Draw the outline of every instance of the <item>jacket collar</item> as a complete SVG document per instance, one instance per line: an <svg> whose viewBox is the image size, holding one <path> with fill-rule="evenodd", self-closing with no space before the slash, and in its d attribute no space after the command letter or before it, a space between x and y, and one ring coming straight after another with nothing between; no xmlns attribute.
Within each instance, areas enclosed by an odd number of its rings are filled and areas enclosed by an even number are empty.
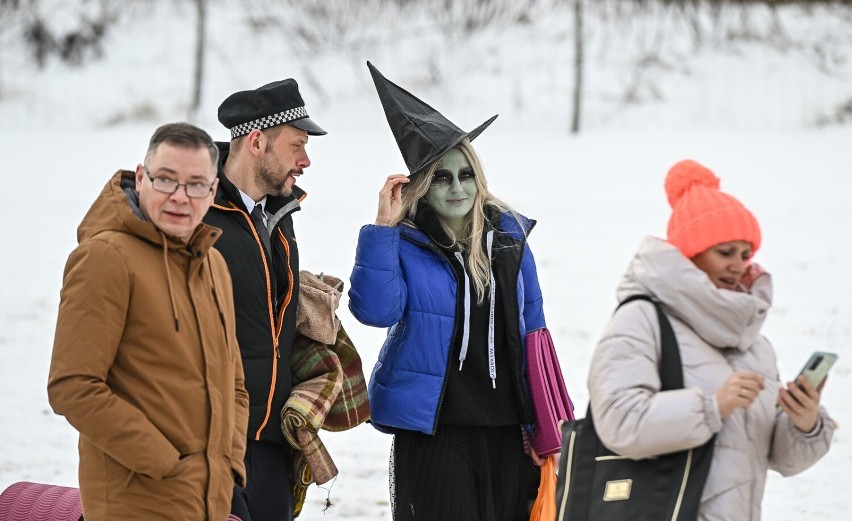
<svg viewBox="0 0 852 521"><path fill-rule="evenodd" d="M767 273L756 280L749 291L740 292L717 288L708 277L676 248L662 239L646 236L631 262L617 290L619 302L633 294L644 293L659 301L668 314L686 323L705 341L711 345L722 348L728 347L746 350L756 341L771 304L771 279Z"/></svg>
<svg viewBox="0 0 852 521"><path fill-rule="evenodd" d="M421 201L418 205L417 212L413 224L400 226L402 235L421 243L431 243L437 245L449 245L450 241L439 221L433 209L426 203ZM486 220L486 231L493 229L498 235L505 234L518 241L524 241L537 222L517 213L513 214L502 212L496 207L487 204L484 209Z"/></svg>

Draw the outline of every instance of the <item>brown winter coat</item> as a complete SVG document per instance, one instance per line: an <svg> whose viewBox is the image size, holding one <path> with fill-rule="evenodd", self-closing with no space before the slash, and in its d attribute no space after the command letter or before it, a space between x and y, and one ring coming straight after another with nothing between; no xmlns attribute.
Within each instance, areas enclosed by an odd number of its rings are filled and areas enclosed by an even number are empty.
<svg viewBox="0 0 852 521"><path fill-rule="evenodd" d="M110 180L78 228L79 245L71 254L66 264L48 386L50 405L80 432L80 487L85 520L175 519L224 521L228 516L235 475L245 481L244 456L248 415L248 401L235 331L231 281L224 259L212 246L221 231L201 223L187 245L165 236L139 212L132 172L118 171Z"/></svg>

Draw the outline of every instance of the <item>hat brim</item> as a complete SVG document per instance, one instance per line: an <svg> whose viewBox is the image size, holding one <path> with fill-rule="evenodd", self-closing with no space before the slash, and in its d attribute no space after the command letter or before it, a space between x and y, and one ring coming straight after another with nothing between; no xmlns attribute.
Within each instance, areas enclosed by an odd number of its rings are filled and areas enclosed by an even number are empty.
<svg viewBox="0 0 852 521"><path fill-rule="evenodd" d="M328 133L309 118L307 117L287 122L290 125L301 130L307 131L308 135L319 136L325 135Z"/></svg>
<svg viewBox="0 0 852 521"><path fill-rule="evenodd" d="M489 126L494 122L499 115L495 115L471 131L463 134L457 139L450 142L443 148L435 152L414 172L410 173L408 177L413 180L418 175L426 170L436 161L466 138L472 141L477 137Z"/></svg>

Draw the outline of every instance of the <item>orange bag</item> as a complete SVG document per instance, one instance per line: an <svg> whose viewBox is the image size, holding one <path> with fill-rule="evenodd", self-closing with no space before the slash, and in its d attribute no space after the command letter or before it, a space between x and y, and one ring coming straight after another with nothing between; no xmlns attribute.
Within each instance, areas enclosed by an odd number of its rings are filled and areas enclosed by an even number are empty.
<svg viewBox="0 0 852 521"><path fill-rule="evenodd" d="M555 494L556 490L556 476L555 471L554 456L549 456L541 467L541 478L537 496L532 508L530 517L530 521L554 521L556 516Z"/></svg>

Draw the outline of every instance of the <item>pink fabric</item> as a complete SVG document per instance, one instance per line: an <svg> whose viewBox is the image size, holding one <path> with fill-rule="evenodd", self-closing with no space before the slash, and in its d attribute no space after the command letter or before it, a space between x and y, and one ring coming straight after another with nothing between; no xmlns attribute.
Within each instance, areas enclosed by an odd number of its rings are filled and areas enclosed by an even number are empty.
<svg viewBox="0 0 852 521"><path fill-rule="evenodd" d="M560 420L574 420L573 406L566 388L551 336L548 329L544 328L527 333L526 341L527 378L535 414L535 423L533 431L529 436L529 442L536 454L542 457L558 453L561 447L561 432L559 426Z"/></svg>
<svg viewBox="0 0 852 521"><path fill-rule="evenodd" d="M74 488L29 482L18 482L10 486L0 494L0 521L77 521L83 512L78 488Z"/></svg>
<svg viewBox="0 0 852 521"><path fill-rule="evenodd" d="M78 489L76 488L29 482L18 482L11 485L0 494L0 521L78 521L82 513L82 506ZM227 521L241 521L239 517L230 514Z"/></svg>

